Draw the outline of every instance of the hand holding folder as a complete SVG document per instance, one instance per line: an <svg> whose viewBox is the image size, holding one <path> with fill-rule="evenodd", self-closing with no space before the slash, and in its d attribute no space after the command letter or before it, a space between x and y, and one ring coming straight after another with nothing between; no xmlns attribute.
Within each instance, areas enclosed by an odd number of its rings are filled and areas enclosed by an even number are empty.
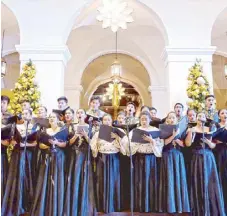
<svg viewBox="0 0 227 216"><path fill-rule="evenodd" d="M171 125L165 124L161 124L160 123L159 128L161 132L160 138L162 139L166 139L173 135L174 131L177 132L179 127L178 125ZM178 133L174 134L177 135L177 134Z"/></svg>
<svg viewBox="0 0 227 216"><path fill-rule="evenodd" d="M144 144L149 142L146 140L144 139L146 139L145 136L149 136L147 137L151 136L154 139L158 138L159 136L160 138L160 131L147 131L136 128L136 129L133 130L132 140L130 141L137 143L139 143Z"/></svg>
<svg viewBox="0 0 227 216"><path fill-rule="evenodd" d="M102 125L100 126L99 135L99 139L105 140L105 141L109 142L113 142L115 138L112 138L112 133L118 134L117 135L121 138L123 138L125 135L125 133L124 133L117 128L112 127L107 125Z"/></svg>

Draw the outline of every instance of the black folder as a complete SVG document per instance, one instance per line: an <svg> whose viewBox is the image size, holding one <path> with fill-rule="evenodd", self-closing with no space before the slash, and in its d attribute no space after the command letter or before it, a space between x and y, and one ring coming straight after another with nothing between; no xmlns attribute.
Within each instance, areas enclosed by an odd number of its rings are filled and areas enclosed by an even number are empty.
<svg viewBox="0 0 227 216"><path fill-rule="evenodd" d="M63 115L64 116L67 109L71 108L69 106L67 107L63 110L55 109L52 110L52 112L56 113L61 116Z"/></svg>
<svg viewBox="0 0 227 216"><path fill-rule="evenodd" d="M33 118L32 121L34 125L38 125L43 128L49 128L50 127L49 120L46 118Z"/></svg>
<svg viewBox="0 0 227 216"><path fill-rule="evenodd" d="M166 139L170 137L171 135L172 137L173 131L178 129L179 125L172 125L164 124L160 124L159 127L160 133L161 131L160 138L162 139Z"/></svg>
<svg viewBox="0 0 227 216"><path fill-rule="evenodd" d="M196 126L198 124L195 122L189 122L188 124L188 128L192 128Z"/></svg>
<svg viewBox="0 0 227 216"><path fill-rule="evenodd" d="M2 120L2 124L6 125L16 123L18 123L18 121L22 120L21 116L15 115L13 116L11 116L7 118L5 118Z"/></svg>
<svg viewBox="0 0 227 216"><path fill-rule="evenodd" d="M1 129L1 140L4 140L11 139L12 133L11 134L12 129L12 125L8 125L2 128Z"/></svg>
<svg viewBox="0 0 227 216"><path fill-rule="evenodd" d="M148 143L147 141L143 139L144 134L145 135L148 136L152 136L153 139L155 139L159 137L160 137L160 131L145 131L137 128L133 130L132 140L130 141L143 144Z"/></svg>
<svg viewBox="0 0 227 216"><path fill-rule="evenodd" d="M49 138L50 139L54 140L55 138L60 141L64 141L68 140L65 138L68 137L68 133L66 128L64 128L64 129L60 131L52 136L48 134L45 132L41 132L39 138L39 142L40 142L46 145L51 146L53 145L49 142Z"/></svg>
<svg viewBox="0 0 227 216"><path fill-rule="evenodd" d="M35 142L37 138L38 133L36 132L38 131L34 131L27 135L27 142L30 143ZM14 137L15 140L17 140L17 142L23 142L21 143L25 142L26 137L24 135L23 138L17 129L16 129Z"/></svg>
<svg viewBox="0 0 227 216"><path fill-rule="evenodd" d="M197 132L195 134L194 141L192 142L200 142L203 140L201 140L203 137L203 133ZM212 133L204 133L204 137L208 139L211 139L212 135Z"/></svg>
<svg viewBox="0 0 227 216"><path fill-rule="evenodd" d="M212 134L212 138L216 140L218 140L222 142L225 142L226 144L227 140L227 129L223 127L224 128L219 128L217 131Z"/></svg>
<svg viewBox="0 0 227 216"><path fill-rule="evenodd" d="M116 133L120 138L124 137L125 134L117 128L114 128L110 126L106 125L102 125L100 126L99 135L99 139L105 140L105 141L109 142L113 142L114 140L115 139L111 138L111 132Z"/></svg>
<svg viewBox="0 0 227 216"><path fill-rule="evenodd" d="M87 117L85 119L85 123L89 124L89 119L92 118L92 123L96 122L94 121L102 122L102 117L98 117L88 114L87 113Z"/></svg>
<svg viewBox="0 0 227 216"><path fill-rule="evenodd" d="M159 128L159 125L164 123L165 122L161 119L155 117L151 117L151 119L150 126L154 126L153 127Z"/></svg>

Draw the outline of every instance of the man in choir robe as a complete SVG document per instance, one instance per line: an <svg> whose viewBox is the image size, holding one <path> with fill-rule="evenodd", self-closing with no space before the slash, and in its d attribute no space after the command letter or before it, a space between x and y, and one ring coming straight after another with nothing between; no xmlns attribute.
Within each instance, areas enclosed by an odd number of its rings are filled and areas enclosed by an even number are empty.
<svg viewBox="0 0 227 216"><path fill-rule="evenodd" d="M152 117L156 118L157 116L157 109L153 107L151 107L150 109L149 107L149 112L151 116Z"/></svg>
<svg viewBox="0 0 227 216"><path fill-rule="evenodd" d="M126 106L126 120L125 118L126 123L130 125L131 124L137 124L139 123L139 119L136 117L134 115L136 111L136 105L132 102L128 102Z"/></svg>
<svg viewBox="0 0 227 216"><path fill-rule="evenodd" d="M47 118L47 108L45 106L41 106L38 108L38 112L37 117L40 118Z"/></svg>
<svg viewBox="0 0 227 216"><path fill-rule="evenodd" d="M12 115L8 112L7 111L8 106L10 102L10 101L9 97L5 95L2 95L1 98L1 118L4 119L9 117Z"/></svg>
<svg viewBox="0 0 227 216"><path fill-rule="evenodd" d="M96 96L95 96L91 98L89 106L89 110L86 111L86 114L94 117L102 119L101 118L104 116L105 112L103 112L103 111L99 109L101 102L101 101L100 97ZM99 130L99 127L101 123L101 121L92 121L93 124L92 131L93 134Z"/></svg>
<svg viewBox="0 0 227 216"><path fill-rule="evenodd" d="M219 121L218 113L216 109L215 108L215 99L214 95L207 95L205 98L205 112L206 118L214 121L218 123Z"/></svg>
<svg viewBox="0 0 227 216"><path fill-rule="evenodd" d="M69 108L68 104L68 100L65 96L61 96L63 97L59 97L57 100L58 104L58 109L61 110L65 110L68 106Z"/></svg>
<svg viewBox="0 0 227 216"><path fill-rule="evenodd" d="M28 100L24 100L22 104L22 111L25 110L30 110L31 109L31 105L29 101Z"/></svg>
<svg viewBox="0 0 227 216"><path fill-rule="evenodd" d="M183 135L181 134L185 131L186 127L187 129L188 119L186 115L183 115L184 107L182 103L176 103L174 106L174 110L176 114L177 117L180 130L180 135Z"/></svg>
<svg viewBox="0 0 227 216"><path fill-rule="evenodd" d="M176 114L178 121L179 122L182 118L187 117L183 115L183 112L184 108L183 104L179 103L176 103L174 106L174 110Z"/></svg>
<svg viewBox="0 0 227 216"><path fill-rule="evenodd" d="M103 111L99 109L101 101L100 97L96 96L92 97L89 105L89 109L86 113L89 115L96 117L101 118L104 116L105 112L103 112Z"/></svg>

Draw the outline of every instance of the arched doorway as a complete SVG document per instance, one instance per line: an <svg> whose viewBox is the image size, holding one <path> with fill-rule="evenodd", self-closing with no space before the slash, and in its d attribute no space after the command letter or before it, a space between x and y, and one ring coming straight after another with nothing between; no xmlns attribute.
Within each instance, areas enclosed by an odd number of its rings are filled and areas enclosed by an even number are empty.
<svg viewBox="0 0 227 216"><path fill-rule="evenodd" d="M139 94L133 86L127 83L123 82L121 82L123 88L125 89L124 94L121 99L120 102L119 107L117 111L118 112L125 109L126 107L127 102L132 101L138 107L139 107L143 104L142 99ZM112 105L112 99L111 99L106 95L108 86L113 82L107 82L107 83L100 85L94 93L93 96L98 96L100 97L102 101L101 105L101 109L107 113L111 114L113 118L116 118L116 116L114 116L114 108Z"/></svg>
<svg viewBox="0 0 227 216"><path fill-rule="evenodd" d="M118 59L122 67L121 83L125 89L125 96L122 98L119 110L124 108L127 102L128 101L134 101L137 106L144 104L151 105L151 98L150 93L148 89L150 85L150 78L148 73L146 69L141 62L134 58L128 55L124 54L119 54ZM83 86L83 91L80 96L80 103L82 108L88 109L90 99L94 95L98 95L102 97L102 99L106 92L106 89L111 81L111 73L110 69L111 65L115 59L115 54L107 54L97 58L87 66L83 73L81 82L81 86ZM102 108L109 113L113 114L113 108L110 100L105 99L107 101L103 101Z"/></svg>
<svg viewBox="0 0 227 216"><path fill-rule="evenodd" d="M96 21L97 9L102 3L95 1L83 10L72 18L71 31L66 31L65 39L69 48L72 57L67 66L64 79L65 83L65 94L74 104L71 106L78 107L88 108L88 102L90 98L99 86L109 81L110 75L110 71L108 68L114 62L114 57L109 60L103 59L103 57L114 55L115 51L115 34L109 29L103 29L100 22ZM129 7L134 9L133 16L137 18L128 25L127 30L119 30L118 35L118 52L139 62L143 66L145 73L141 73L141 67L137 70L137 65L132 69L138 73L130 73L131 68L126 70L129 74L125 76L123 71L123 81L135 87L137 91L143 99L143 103L151 106L152 104L159 109L161 114L166 109L162 102L159 100L160 94L167 105L168 96L163 89L168 89L168 84L167 80L165 63L160 57L166 45L168 45L168 35L162 20L157 13L141 1L128 1ZM99 73L95 67L90 67L95 63L99 62L99 68L105 70ZM78 90L78 86L83 88L82 92ZM146 74L146 79L143 78L143 74ZM110 63L107 68L106 62ZM147 90L150 86L150 92ZM87 76L87 82L85 79Z"/></svg>
<svg viewBox="0 0 227 216"><path fill-rule="evenodd" d="M7 96L12 97L12 92L9 90L14 88L14 85L18 78L20 73L20 65L19 54L16 52L15 45L20 44L20 30L17 18L13 12L8 6L3 3L1 3L1 12L2 10L1 19L1 36L3 36L3 31L4 33L4 38L2 38L2 54L1 54L6 62L6 72L5 76L1 78L1 82L2 94L9 95Z"/></svg>
<svg viewBox="0 0 227 216"><path fill-rule="evenodd" d="M227 78L225 72L225 67L227 67L227 28L226 30L227 22L227 6L217 17L214 23L212 28L211 41L213 46L216 46L216 51L214 55L213 54L212 70L213 74L214 92L216 98L217 104L217 109L226 108L227 106Z"/></svg>

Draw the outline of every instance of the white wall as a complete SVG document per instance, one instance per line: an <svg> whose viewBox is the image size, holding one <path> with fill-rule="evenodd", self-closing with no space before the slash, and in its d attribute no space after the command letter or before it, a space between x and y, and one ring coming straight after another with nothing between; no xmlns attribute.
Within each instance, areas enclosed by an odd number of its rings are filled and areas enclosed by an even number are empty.
<svg viewBox="0 0 227 216"><path fill-rule="evenodd" d="M199 54L199 48L208 49L212 45L217 46L218 51L227 52L226 39L223 35L227 25L225 13L227 9L227 0L196 1L192 0L177 0L173 1L165 0L137 0L139 1L129 0L129 4L134 10L133 16L135 20L133 23L128 25L128 29L119 33L119 48L120 52L131 55L139 60L145 67L149 74L153 98L158 99L159 95L163 96L163 102L158 105L160 107L166 107L171 95L168 95L169 84L168 75L175 67L166 68L161 55L166 46L180 49L195 48L194 58ZM43 49L51 51L55 46L63 46L67 44L72 56L65 70L65 90L70 91L71 98L79 96L81 90L80 86L82 74L87 65L94 59L103 54L110 53L115 50L114 43L114 35L109 29L103 30L100 23L95 20L97 9L102 0L89 0L79 1L71 0L65 1L61 0L37 1L20 0L22 1L10 0L2 0L16 17L18 24L16 34L20 33L20 43L22 47L29 46ZM6 48L3 53L9 52L19 41L18 35L12 38L9 33ZM207 73L211 77L210 63L206 63ZM51 68L51 60L46 59L44 64L49 64L47 68ZM31 55L27 51L27 57L32 56L36 50L32 50ZM186 73L188 65L181 69ZM177 69L180 70L182 63L178 63ZM6 15L3 19L11 21ZM49 90L49 85L45 87Z"/></svg>

